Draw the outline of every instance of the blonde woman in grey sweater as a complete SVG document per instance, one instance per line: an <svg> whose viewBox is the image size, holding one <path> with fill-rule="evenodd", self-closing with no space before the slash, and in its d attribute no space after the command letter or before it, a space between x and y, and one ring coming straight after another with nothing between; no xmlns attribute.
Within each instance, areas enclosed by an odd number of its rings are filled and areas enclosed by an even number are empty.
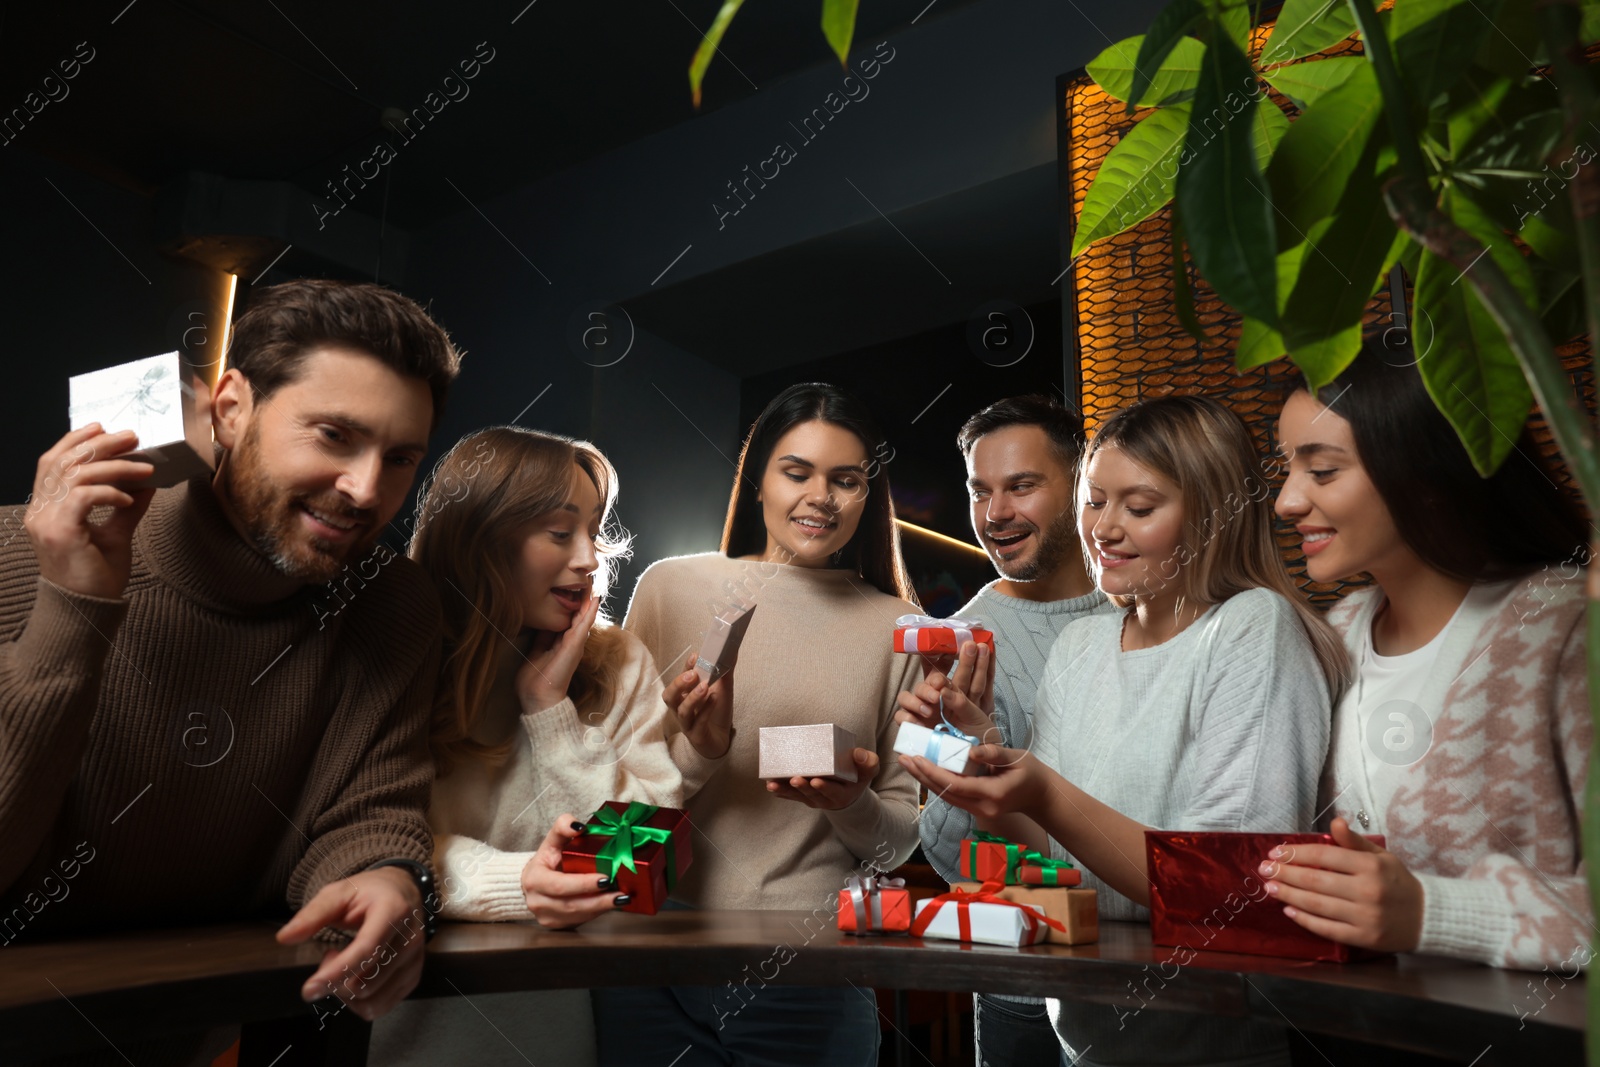
<svg viewBox="0 0 1600 1067"><path fill-rule="evenodd" d="M956 777L917 757L900 757L914 775L953 804L976 813L980 826L1073 860L1084 870L1084 884L1099 890L1103 918L1146 919L1150 897L1143 836L1145 829L1291 831L1309 829L1316 813L1316 782L1328 744L1330 695L1344 683L1346 657L1338 638L1295 589L1280 561L1270 528L1270 485L1244 423L1215 400L1167 396L1123 409L1106 422L1086 452L1078 490L1079 529L1097 584L1124 611L1069 623L1051 649L1035 706L1036 744L1030 753L985 744L974 751L988 776ZM1159 1010L1130 995L1125 1005L1050 1002L1065 1052L1077 1064L1288 1064L1289 1052L1282 1028ZM982 736L992 725L978 708L962 698L959 683L946 691L945 711L964 731ZM929 717L946 680L932 675L917 691L923 706L905 717ZM958 683L974 657L969 649L956 673Z"/></svg>

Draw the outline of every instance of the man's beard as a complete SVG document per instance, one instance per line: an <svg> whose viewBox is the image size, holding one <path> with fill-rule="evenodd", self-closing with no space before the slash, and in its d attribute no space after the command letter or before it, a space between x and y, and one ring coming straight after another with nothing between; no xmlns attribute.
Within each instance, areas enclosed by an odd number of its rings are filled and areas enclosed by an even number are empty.
<svg viewBox="0 0 1600 1067"><path fill-rule="evenodd" d="M1024 530L1033 532L1037 543L1032 559L1025 562L1010 562L999 559L994 552L990 552L991 561L999 573L1008 580L1018 582L1037 581L1054 573L1067 557L1068 553L1076 550L1076 515L1069 509L1060 514L1047 529L1042 530L1030 523L1014 524L1008 527L986 531L989 536Z"/></svg>
<svg viewBox="0 0 1600 1067"><path fill-rule="evenodd" d="M310 504L322 513L343 518L368 519L368 514L353 510L340 499L316 500L294 496L274 483L261 462L262 453L257 426L250 425L236 448L228 454L223 471L223 488L236 516L245 528L253 545L284 575L311 584L326 582L335 577L349 560L362 558L376 541L380 530L374 525L367 535L345 547L314 537L306 537L300 517L300 503Z"/></svg>

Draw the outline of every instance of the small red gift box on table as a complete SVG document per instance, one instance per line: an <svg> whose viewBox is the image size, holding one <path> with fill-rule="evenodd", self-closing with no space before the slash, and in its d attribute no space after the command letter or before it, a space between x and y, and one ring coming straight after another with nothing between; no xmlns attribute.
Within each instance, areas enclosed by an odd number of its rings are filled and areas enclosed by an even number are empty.
<svg viewBox="0 0 1600 1067"><path fill-rule="evenodd" d="M877 875L862 876L854 873L849 879L848 888L839 891L837 919L838 930L858 935L909 931L912 920L910 895L903 879Z"/></svg>
<svg viewBox="0 0 1600 1067"><path fill-rule="evenodd" d="M897 653L917 653L931 655L957 655L962 644L970 640L993 647L993 634L976 621L952 618L942 619L916 615L903 615L896 620L892 649Z"/></svg>
<svg viewBox="0 0 1600 1067"><path fill-rule="evenodd" d="M961 841L957 867L962 877L977 882L995 881L1005 885L1023 885L1073 887L1081 884L1081 874L1070 862L1050 858L1035 850L1030 850L1001 836L979 830Z"/></svg>
<svg viewBox="0 0 1600 1067"><path fill-rule="evenodd" d="M1274 847L1313 844L1336 845L1330 833L1290 833L1145 831L1151 894L1151 927L1154 944L1204 950L1344 963L1374 957L1376 953L1337 943L1307 931L1283 914L1283 905L1267 892L1259 868ZM1385 838L1376 834L1368 838L1382 848Z"/></svg>
<svg viewBox="0 0 1600 1067"><path fill-rule="evenodd" d="M593 814L582 834L568 842L562 853L561 869L568 873L597 873L614 879L618 890L633 896L631 902L620 910L651 915L659 911L679 879L692 862L689 817L683 810L640 803L609 801Z"/></svg>

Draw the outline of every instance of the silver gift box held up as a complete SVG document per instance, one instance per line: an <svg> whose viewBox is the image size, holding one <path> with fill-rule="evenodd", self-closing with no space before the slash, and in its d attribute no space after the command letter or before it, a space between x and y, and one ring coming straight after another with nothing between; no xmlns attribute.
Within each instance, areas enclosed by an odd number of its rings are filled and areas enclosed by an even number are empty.
<svg viewBox="0 0 1600 1067"><path fill-rule="evenodd" d="M72 430L97 422L110 434L132 429L138 436L139 448L127 457L152 463L156 471L140 485L161 489L179 484L192 476L214 470L212 436L209 415L188 379L177 351L74 376L69 380L69 417Z"/></svg>
<svg viewBox="0 0 1600 1067"><path fill-rule="evenodd" d="M759 735L759 777L766 779L788 779L796 776L833 778L849 782L857 782L858 775L853 756L856 740L853 733L832 724L816 724L779 727L761 727Z"/></svg>

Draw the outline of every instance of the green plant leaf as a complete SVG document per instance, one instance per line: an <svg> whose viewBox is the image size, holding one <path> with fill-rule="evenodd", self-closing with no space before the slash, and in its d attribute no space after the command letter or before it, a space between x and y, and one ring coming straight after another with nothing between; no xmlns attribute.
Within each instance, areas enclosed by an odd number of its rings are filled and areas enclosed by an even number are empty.
<svg viewBox="0 0 1600 1067"><path fill-rule="evenodd" d="M1531 391L1505 336L1462 271L1449 262L1424 251L1419 267L1415 290L1418 317L1427 317L1435 331L1432 345L1419 357L1418 367L1429 393L1453 426L1479 473L1487 478L1511 452L1534 400ZM1505 270L1519 294L1534 307L1538 298L1533 277L1514 244L1483 211L1454 189L1447 189L1440 206L1456 223L1486 245L1487 253Z"/></svg>
<svg viewBox="0 0 1600 1067"><path fill-rule="evenodd" d="M1327 92L1341 85L1355 70L1366 66L1368 61L1358 56L1331 58L1279 67L1265 74L1265 78L1274 88L1287 97L1302 111L1314 104Z"/></svg>
<svg viewBox="0 0 1600 1067"><path fill-rule="evenodd" d="M1530 69L1545 63L1538 19L1530 16L1528 0L1475 0L1483 14L1492 24L1492 29L1484 35L1473 62L1494 73L1514 78L1524 78Z"/></svg>
<svg viewBox="0 0 1600 1067"><path fill-rule="evenodd" d="M721 40L733 18L745 0L725 0L711 26L705 34L692 59L688 72L694 107L699 108L701 101L701 88L703 79L710 62L716 52Z"/></svg>
<svg viewBox="0 0 1600 1067"><path fill-rule="evenodd" d="M1355 23L1346 0L1286 0L1275 21L1274 28L1263 49L1260 62L1267 66L1320 52L1350 37L1355 31Z"/></svg>
<svg viewBox="0 0 1600 1067"><path fill-rule="evenodd" d="M849 51L855 30L859 0L823 0L821 26L827 40L839 58L842 66L847 65Z"/></svg>
<svg viewBox="0 0 1600 1067"><path fill-rule="evenodd" d="M1143 106L1174 102L1192 95L1198 76L1204 45L1192 37L1182 37L1176 43L1154 76L1147 91L1136 104ZM1099 87L1114 99L1128 102L1132 88L1135 61L1145 37L1140 35L1125 39L1108 47L1086 66L1086 71Z"/></svg>
<svg viewBox="0 0 1600 1067"><path fill-rule="evenodd" d="M1130 88L1127 97L1127 110L1130 114L1138 106L1133 102L1143 99L1168 55L1186 35L1205 20L1205 11L1197 0L1173 0L1156 18L1142 40L1137 54Z"/></svg>
<svg viewBox="0 0 1600 1067"><path fill-rule="evenodd" d="M1279 333L1271 327L1249 317L1243 317L1240 338L1235 353L1235 366L1238 371L1243 372L1271 362L1286 354L1287 350Z"/></svg>
<svg viewBox="0 0 1600 1067"><path fill-rule="evenodd" d="M1189 123L1190 107L1182 105L1153 111L1133 127L1108 153L1086 194L1078 221L1071 254L1074 258L1095 241L1123 231L1150 217L1172 200L1179 155Z"/></svg>
<svg viewBox="0 0 1600 1067"><path fill-rule="evenodd" d="M1327 338L1303 344L1291 351L1291 359L1305 377L1311 389L1319 389L1335 380L1349 365L1359 352L1362 338L1362 323L1357 323Z"/></svg>
<svg viewBox="0 0 1600 1067"><path fill-rule="evenodd" d="M1600 3L1595 0L1584 0L1581 9L1580 44L1587 46L1600 40Z"/></svg>
<svg viewBox="0 0 1600 1067"><path fill-rule="evenodd" d="M1385 208L1375 167L1379 141L1373 137L1360 167L1354 172L1332 215L1316 224L1309 232L1302 263L1283 308L1281 332L1292 357L1300 364L1302 352L1316 347L1354 328L1359 332L1365 309L1403 243L1403 237ZM1311 367L1302 367L1313 378Z"/></svg>
<svg viewBox="0 0 1600 1067"><path fill-rule="evenodd" d="M1263 96L1251 121L1253 147L1258 168L1265 170L1276 148L1290 127L1289 119L1270 99Z"/></svg>
<svg viewBox="0 0 1600 1067"><path fill-rule="evenodd" d="M1494 30L1476 0L1396 0L1390 30L1396 64L1402 80L1416 104L1426 109L1454 83L1479 50L1486 34Z"/></svg>
<svg viewBox="0 0 1600 1067"><path fill-rule="evenodd" d="M1522 116L1510 125L1480 138L1472 149L1456 159L1456 171L1522 171L1529 175L1538 174L1559 142L1563 131L1563 115L1559 107Z"/></svg>
<svg viewBox="0 0 1600 1067"><path fill-rule="evenodd" d="M1270 362L1286 354L1288 350L1281 334L1276 328L1245 315L1242 324L1241 335L1235 355L1236 368L1241 372ZM1274 257L1280 313L1283 302L1292 289L1308 245L1304 241Z"/></svg>
<svg viewBox="0 0 1600 1067"><path fill-rule="evenodd" d="M1251 0L1202 0L1208 16L1215 23L1221 26L1240 51L1248 54L1250 41L1250 32L1252 24Z"/></svg>
<svg viewBox="0 0 1600 1067"><path fill-rule="evenodd" d="M1262 94L1241 87L1258 86L1249 61L1222 28L1209 26L1209 38L1176 180L1175 197L1183 217L1197 268L1225 302L1247 315L1276 326L1277 319L1274 218L1267 185L1256 162L1252 122Z"/></svg>
<svg viewBox="0 0 1600 1067"><path fill-rule="evenodd" d="M1387 126L1377 126L1383 103L1370 66L1365 63L1303 113L1292 125L1279 145L1266 172L1278 216L1279 251L1303 239L1312 224L1331 213L1374 136L1387 136Z"/></svg>
<svg viewBox="0 0 1600 1067"><path fill-rule="evenodd" d="M1174 298L1174 308L1180 324L1187 333L1203 345L1210 340L1197 316L1186 263L1183 253L1184 242L1182 222L1179 213L1175 210L1172 217L1170 251L1170 261Z"/></svg>

